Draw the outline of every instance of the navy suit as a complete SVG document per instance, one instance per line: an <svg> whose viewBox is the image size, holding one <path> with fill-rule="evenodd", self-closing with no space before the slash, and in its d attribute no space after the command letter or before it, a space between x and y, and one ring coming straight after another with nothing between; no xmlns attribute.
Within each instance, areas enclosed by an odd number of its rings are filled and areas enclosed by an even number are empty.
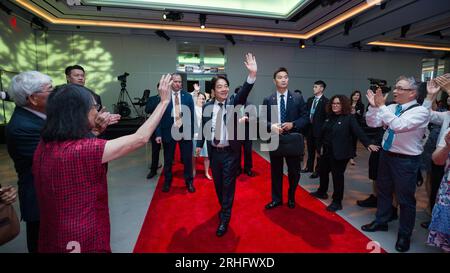
<svg viewBox="0 0 450 273"><path fill-rule="evenodd" d="M302 160L301 156L279 156L275 155L271 152L269 152L271 167L272 193L272 202L282 202L282 191L283 169L283 159L285 159L288 167L288 174L289 184L288 199L294 201L295 201L295 193L300 177L300 163ZM285 122L293 122L294 126L289 133L293 132L300 133L308 123L309 116L306 110L306 105L302 96L289 91L287 93L286 118ZM263 105L267 106L267 128L270 132L272 124L278 123L278 120L274 121L271 120L271 106L276 106L278 110L277 92L264 99Z"/></svg>
<svg viewBox="0 0 450 273"><path fill-rule="evenodd" d="M205 125L210 123L212 120L213 111L210 111L210 115L204 114L209 112L204 110L214 106L215 98L205 104L203 107L203 113L201 129L199 132L199 139L197 142L197 147L202 149L206 137L207 137L207 145L208 155L210 159L212 172L216 193L221 207L220 218L222 222L229 222L234 198L237 170L239 165L240 151L242 144L242 140L237 139L238 124L236 115L227 112L227 124L234 124L233 128L228 128L229 136L233 133L233 139L228 138L229 147L221 148L217 148L212 145L212 131L206 132ZM228 98L226 101L225 106L245 105L248 96L253 86L253 85L246 82L237 94ZM234 119L234 123L230 123L231 119ZM209 134L205 136L205 133Z"/></svg>
<svg viewBox="0 0 450 273"><path fill-rule="evenodd" d="M180 148L181 158L184 165L184 176L186 185L192 185L193 181L193 169L192 167L193 145L192 141L194 133L194 117L195 113L194 104L192 97L188 92L181 90L179 92L180 100L180 104L189 108L190 113L184 112L182 108L182 125L178 130L184 134L184 137L180 140L175 140L172 135L171 131L174 124L174 118L171 112L174 112L172 100L167 107L156 130L156 137L161 137L164 150L164 168L165 186L170 187L173 178L172 171L172 163L173 163L176 145L178 143Z"/></svg>
<svg viewBox="0 0 450 273"><path fill-rule="evenodd" d="M159 161L159 157L161 146L161 144L157 143L155 139L156 139L156 135L155 133L150 137L152 148L152 160L150 168L154 173L158 169ZM148 114L152 114L155 110L160 101L160 97L157 95L149 97L149 98L146 105L145 112Z"/></svg>
<svg viewBox="0 0 450 273"><path fill-rule="evenodd" d="M18 176L18 190L19 196L21 217L27 224L27 228L28 248L31 253L37 251L37 244L39 224L40 217L36 193L32 171L33 156L40 139L41 131L45 124L45 120L31 112L21 107L16 107L10 121L6 127L6 138L8 153L13 160L15 169Z"/></svg>

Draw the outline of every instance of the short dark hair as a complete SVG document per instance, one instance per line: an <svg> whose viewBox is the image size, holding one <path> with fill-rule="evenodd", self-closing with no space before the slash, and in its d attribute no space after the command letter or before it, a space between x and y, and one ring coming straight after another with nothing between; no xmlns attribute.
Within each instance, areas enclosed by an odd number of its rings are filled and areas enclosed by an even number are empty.
<svg viewBox="0 0 450 273"><path fill-rule="evenodd" d="M352 105L353 101L353 96L358 93L360 96L357 102L357 104L362 104L362 95L360 91L358 90L354 90L356 91L353 91L350 97L350 102Z"/></svg>
<svg viewBox="0 0 450 273"><path fill-rule="evenodd" d="M326 83L324 81L320 80L315 82L314 81L314 85L321 85L323 88L324 90L326 87Z"/></svg>
<svg viewBox="0 0 450 273"><path fill-rule="evenodd" d="M225 80L228 86L229 86L229 81L226 77L221 75L216 75L218 76L213 77L211 80L212 89L215 90L216 84L219 79L221 79Z"/></svg>
<svg viewBox="0 0 450 273"><path fill-rule="evenodd" d="M273 79L276 79L276 75L280 72L286 72L284 73L289 74L287 69L285 67L281 67L279 68L275 71L273 75Z"/></svg>
<svg viewBox="0 0 450 273"><path fill-rule="evenodd" d="M302 91L297 89L293 91L295 92L293 93L299 93L297 94L302 95Z"/></svg>
<svg viewBox="0 0 450 273"><path fill-rule="evenodd" d="M73 140L85 138L88 134L90 130L89 125L88 114L94 103L94 98L88 89L80 85L74 84L66 84L60 86L49 95L46 108L47 119L41 135L44 142L59 141Z"/></svg>
<svg viewBox="0 0 450 273"><path fill-rule="evenodd" d="M351 105L350 100L347 96L343 95L334 95L329 101L326 107L326 112L329 114L334 114L332 110L332 102L337 98L338 98L341 104L342 109L341 112L342 115L349 115L351 112Z"/></svg>
<svg viewBox="0 0 450 273"><path fill-rule="evenodd" d="M66 67L65 71L65 75L69 76L72 70L76 69L84 71L82 72L85 73L85 71L83 67L79 65L72 65L74 66L70 66Z"/></svg>

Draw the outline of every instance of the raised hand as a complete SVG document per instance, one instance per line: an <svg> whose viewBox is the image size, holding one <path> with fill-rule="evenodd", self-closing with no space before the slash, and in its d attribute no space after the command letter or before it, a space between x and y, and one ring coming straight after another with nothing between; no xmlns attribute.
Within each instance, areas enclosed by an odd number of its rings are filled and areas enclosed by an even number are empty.
<svg viewBox="0 0 450 273"><path fill-rule="evenodd" d="M247 53L245 57L245 59L244 63L246 67L249 72L249 75L252 77L256 77L257 69L257 65L255 56L251 53Z"/></svg>
<svg viewBox="0 0 450 273"><path fill-rule="evenodd" d="M158 90L160 98L161 98L161 102L169 103L171 99L171 91L170 86L172 85L172 81L170 73L165 75L162 75L162 76L159 82L159 86Z"/></svg>
<svg viewBox="0 0 450 273"><path fill-rule="evenodd" d="M374 100L376 107L380 107L384 105L385 105L386 99L388 97L383 95L381 90L377 90L377 91L374 97Z"/></svg>
<svg viewBox="0 0 450 273"><path fill-rule="evenodd" d="M366 98L367 98L369 103L372 107L376 107L375 102L375 95L372 90L368 89L367 91Z"/></svg>
<svg viewBox="0 0 450 273"><path fill-rule="evenodd" d="M439 92L440 88L440 86L434 81L436 80L432 80L427 82L427 92L429 95L433 95L433 96L437 94Z"/></svg>
<svg viewBox="0 0 450 273"><path fill-rule="evenodd" d="M447 92L450 92L450 73L448 73L434 79L435 82Z"/></svg>

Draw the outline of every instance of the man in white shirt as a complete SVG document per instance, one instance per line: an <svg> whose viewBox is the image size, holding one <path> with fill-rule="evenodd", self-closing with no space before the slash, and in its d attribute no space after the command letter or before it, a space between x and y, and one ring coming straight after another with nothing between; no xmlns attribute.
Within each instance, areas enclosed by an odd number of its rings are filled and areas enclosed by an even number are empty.
<svg viewBox="0 0 450 273"><path fill-rule="evenodd" d="M404 252L409 250L411 235L414 227L416 211L416 204L415 195L417 176L420 165L420 156L423 152L422 139L429 121L429 111L417 103L418 85L414 78L401 76L397 81L393 94L395 104L385 105L386 98L380 90L375 94L370 90L366 93L370 106L366 115L366 121L369 127L378 127L383 126L387 127L382 143L383 150L380 155L378 177L376 183L378 194L376 220L361 227L364 232L388 231L388 223L392 213L392 201L394 189L400 206L400 222L397 241L395 247L397 251Z"/></svg>

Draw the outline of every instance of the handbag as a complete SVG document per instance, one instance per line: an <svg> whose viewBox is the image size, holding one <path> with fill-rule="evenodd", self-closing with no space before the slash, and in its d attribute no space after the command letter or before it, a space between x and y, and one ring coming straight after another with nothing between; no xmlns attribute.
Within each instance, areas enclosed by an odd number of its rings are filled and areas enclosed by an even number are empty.
<svg viewBox="0 0 450 273"><path fill-rule="evenodd" d="M12 240L19 234L20 230L20 223L14 208L12 204L8 205L0 202L0 246Z"/></svg>
<svg viewBox="0 0 450 273"><path fill-rule="evenodd" d="M279 145L277 149L271 152L273 154L271 155L280 156L298 156L302 157L304 154L304 142L303 135L299 133L289 133L287 134L283 134L279 135Z"/></svg>

